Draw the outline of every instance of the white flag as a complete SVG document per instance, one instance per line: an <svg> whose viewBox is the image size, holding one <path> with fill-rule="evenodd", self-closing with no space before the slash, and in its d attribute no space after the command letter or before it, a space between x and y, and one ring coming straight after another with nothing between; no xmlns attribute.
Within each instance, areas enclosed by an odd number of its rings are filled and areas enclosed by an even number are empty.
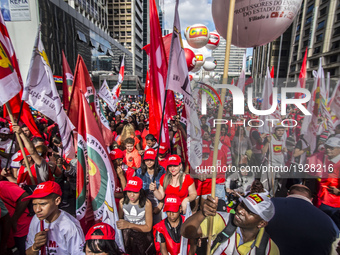
<svg viewBox="0 0 340 255"><path fill-rule="evenodd" d="M98 92L98 94L107 104L110 110L113 112L116 110L116 106L109 88L106 81L105 79L101 87Z"/></svg>
<svg viewBox="0 0 340 255"><path fill-rule="evenodd" d="M183 94L183 101L185 104L186 113L188 121L187 127L188 145L188 152L189 162L191 166L194 170L196 166L200 166L202 162L202 143L201 128L197 114L194 99L192 95L190 83L188 75L188 70L185 57L185 54L180 41L180 33L181 31L179 18L178 13L178 0L176 0L174 23L171 45L169 61L168 73L167 78L167 89Z"/></svg>
<svg viewBox="0 0 340 255"><path fill-rule="evenodd" d="M40 36L40 28L39 28L34 47L27 79L22 96L22 100L26 100L28 104L48 117L58 124L58 126L63 145L64 153L67 158L75 158L75 151L73 143L73 139L71 134L74 127L67 116L63 109L61 101L58 93L56 87L50 65L43 45Z"/></svg>

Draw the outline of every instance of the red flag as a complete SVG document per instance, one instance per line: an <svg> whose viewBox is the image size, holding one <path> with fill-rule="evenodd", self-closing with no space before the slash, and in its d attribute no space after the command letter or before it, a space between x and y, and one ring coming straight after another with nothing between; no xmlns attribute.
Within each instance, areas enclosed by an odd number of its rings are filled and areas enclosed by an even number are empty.
<svg viewBox="0 0 340 255"><path fill-rule="evenodd" d="M307 47L305 53L301 68L299 76L298 85L297 83L297 88L305 88L307 72L307 55L308 49ZM301 98L303 94L301 93L295 93L295 99Z"/></svg>
<svg viewBox="0 0 340 255"><path fill-rule="evenodd" d="M22 92L23 84L16 55L13 48L7 28L3 19L2 15L0 13L0 31L1 39L0 37L1 47L2 50L0 55L3 63L1 66L0 75L1 80L6 82L5 86L11 86L12 94L5 98L4 103L7 102L7 99L11 98L8 102L14 116L17 117L20 110ZM27 104L24 101L20 120L28 127L31 132L33 136L41 137L30 110ZM9 92L1 83L1 91L2 95L1 98ZM3 117L7 119L8 114L5 104L3 110ZM7 79L10 77L13 78L14 83ZM7 65L9 66L7 68L3 67ZM14 77L15 72L17 77Z"/></svg>
<svg viewBox="0 0 340 255"><path fill-rule="evenodd" d="M62 53L63 61L62 59L63 65L63 105L64 109L68 109L69 107L69 102L72 90L73 76L72 72L70 68L64 53L64 51L62 51Z"/></svg>
<svg viewBox="0 0 340 255"><path fill-rule="evenodd" d="M150 96L150 84L149 73L147 70L147 74L145 84L144 95L145 93L145 101L148 102L149 102Z"/></svg>
<svg viewBox="0 0 340 255"><path fill-rule="evenodd" d="M99 127L101 131L106 145L110 146L114 140L113 135L108 125L109 124L105 125L103 118L99 118L98 113L99 109L95 104L96 91L95 90L87 69L82 57L78 55L77 63L76 65L73 83L71 96L68 111L68 115L71 121L76 128L75 130L78 132L77 128L78 126L79 105L78 98L73 96L75 88L77 88L83 92L97 121ZM71 101L76 100L74 103Z"/></svg>
<svg viewBox="0 0 340 255"><path fill-rule="evenodd" d="M162 133L162 140L158 143L165 142L170 145L167 122L170 117L177 114L173 91L166 93L165 88L166 82L168 65L167 65L165 49L162 38L162 35L156 5L154 0L150 0L150 46L146 50L149 56L150 60L149 76L150 80L150 89L149 106L150 133L158 137L160 130L164 97L167 95L167 105L164 118Z"/></svg>

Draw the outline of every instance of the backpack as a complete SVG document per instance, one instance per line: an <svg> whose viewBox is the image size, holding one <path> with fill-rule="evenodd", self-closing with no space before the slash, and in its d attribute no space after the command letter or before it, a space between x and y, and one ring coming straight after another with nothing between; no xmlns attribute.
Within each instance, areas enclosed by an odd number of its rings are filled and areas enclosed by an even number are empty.
<svg viewBox="0 0 340 255"><path fill-rule="evenodd" d="M212 250L213 250L218 243L222 243L227 241L234 233L236 231L237 225L236 227L233 223L233 220L235 216L235 214L229 214L229 220L226 227L223 230L223 231L218 234L212 245L211 251ZM256 255L265 255L265 253L268 241L269 241L269 237L268 233L264 232L263 236L260 243L260 246L255 248Z"/></svg>

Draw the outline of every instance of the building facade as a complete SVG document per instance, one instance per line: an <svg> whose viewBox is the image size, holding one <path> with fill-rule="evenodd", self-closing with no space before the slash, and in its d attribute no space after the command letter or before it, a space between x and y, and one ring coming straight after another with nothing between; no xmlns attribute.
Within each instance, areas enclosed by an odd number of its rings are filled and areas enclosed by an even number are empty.
<svg viewBox="0 0 340 255"><path fill-rule="evenodd" d="M233 45L231 45L229 62L228 77L230 78L239 76L241 72L243 63L243 57L246 52L246 48L240 48ZM221 37L219 46L214 50L213 49L212 56L217 62L217 66L215 70L213 71L218 74L223 75L224 69L225 56L226 46L226 41L225 39Z"/></svg>
<svg viewBox="0 0 340 255"><path fill-rule="evenodd" d="M95 0L63 0L67 3L74 9L88 19L97 27L101 29L106 32L108 32L108 4L109 0L103 0L99 1Z"/></svg>
<svg viewBox="0 0 340 255"><path fill-rule="evenodd" d="M62 52L63 50L71 69L74 72L78 54L82 56L89 72L92 76L95 87L99 88L99 76L103 74L114 74L120 65L119 57L125 54L126 58L125 68L128 72L132 72L132 56L131 52L109 36L106 32L98 27L93 23L62 0L39 0L37 1L29 1L30 21L22 22L10 21L6 22L19 62L19 65L23 79L26 79L30 63L33 48L38 29L39 22L41 25L41 36L52 71L55 76L62 76Z"/></svg>
<svg viewBox="0 0 340 255"><path fill-rule="evenodd" d="M325 74L329 72L331 80L331 87L334 87L336 82L340 76L340 0L310 0L303 2L299 15L295 20L292 26L293 31L291 39L291 44L292 44L289 61L289 71L287 76L289 80L295 80L298 78L302 62L307 47L308 48L307 63L307 78L311 79L313 76L312 72L318 68L320 57L322 60L322 64Z"/></svg>
<svg viewBox="0 0 340 255"><path fill-rule="evenodd" d="M131 75L135 75L142 79L143 75L143 54L142 50L143 46L143 8L144 8L142 0L113 0L109 2L108 7L109 11L108 12L109 26L108 26L110 35L115 39L123 46L127 48L131 52L133 57L132 62L133 69Z"/></svg>

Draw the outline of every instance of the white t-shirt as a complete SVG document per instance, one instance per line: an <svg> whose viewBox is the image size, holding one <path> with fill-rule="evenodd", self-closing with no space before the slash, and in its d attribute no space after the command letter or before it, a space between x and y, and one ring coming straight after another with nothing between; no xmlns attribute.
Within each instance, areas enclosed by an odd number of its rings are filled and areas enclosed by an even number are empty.
<svg viewBox="0 0 340 255"><path fill-rule="evenodd" d="M46 223L44 220L44 229L49 228L48 235L47 245L44 247L49 250L45 254L56 255L84 255L83 248L85 241L84 235L82 229L78 220L71 215L66 212L61 210L61 214L59 216L55 221L51 223ZM34 242L35 235L40 231L40 222L36 215L32 219L26 241L26 250L32 246ZM38 254L41 254L40 250Z"/></svg>

